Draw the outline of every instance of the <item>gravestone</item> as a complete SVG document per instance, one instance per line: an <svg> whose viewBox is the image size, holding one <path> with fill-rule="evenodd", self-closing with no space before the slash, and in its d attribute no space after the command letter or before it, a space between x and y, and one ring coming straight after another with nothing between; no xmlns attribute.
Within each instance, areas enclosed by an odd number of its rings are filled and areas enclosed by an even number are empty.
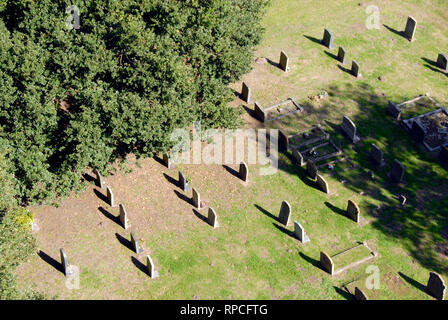
<svg viewBox="0 0 448 320"><path fill-rule="evenodd" d="M64 274L64 275L68 276L72 274L73 272L70 267L66 254L63 248L60 248L60 253L61 263Z"/></svg>
<svg viewBox="0 0 448 320"><path fill-rule="evenodd" d="M439 300L444 300L445 295L446 291L446 286L442 277L438 274L434 272L430 272L430 276L427 285L427 291L430 295Z"/></svg>
<svg viewBox="0 0 448 320"><path fill-rule="evenodd" d="M286 152L288 151L289 139L287 135L281 130L279 130L278 137L278 141L279 151Z"/></svg>
<svg viewBox="0 0 448 320"><path fill-rule="evenodd" d="M417 25L417 22L413 17L409 16L407 20L406 26L404 31L404 35L409 41L413 41Z"/></svg>
<svg viewBox="0 0 448 320"><path fill-rule="evenodd" d="M368 298L366 294L360 289L357 287L355 287L355 293L354 295L356 300L360 300L360 301L364 300L368 300Z"/></svg>
<svg viewBox="0 0 448 320"><path fill-rule="evenodd" d="M321 42L323 45L330 49L333 49L334 47L333 40L333 36L331 32L327 29L325 29L324 32L323 38Z"/></svg>
<svg viewBox="0 0 448 320"><path fill-rule="evenodd" d="M311 179L316 180L317 174L318 174L318 170L316 166L312 160L308 160L306 164L307 173L310 177Z"/></svg>
<svg viewBox="0 0 448 320"><path fill-rule="evenodd" d="M360 219L360 210L358 206L354 201L350 200L348 200L348 203L346 211L348 217L353 220L357 223L359 223Z"/></svg>
<svg viewBox="0 0 448 320"><path fill-rule="evenodd" d="M248 181L248 167L246 163L245 162L241 162L240 164L239 171L239 175L241 179L245 182Z"/></svg>
<svg viewBox="0 0 448 320"><path fill-rule="evenodd" d="M195 208L199 210L203 209L201 202L200 195L195 188L192 188L192 201Z"/></svg>
<svg viewBox="0 0 448 320"><path fill-rule="evenodd" d="M290 218L291 213L291 209L290 205L287 201L283 201L280 210L278 220L281 223L286 226L288 226Z"/></svg>
<svg viewBox="0 0 448 320"><path fill-rule="evenodd" d="M352 143L357 143L360 139L358 135L357 134L357 130L355 125L351 119L349 117L345 116L344 115L342 122L341 128L343 132L349 139Z"/></svg>
<svg viewBox="0 0 448 320"><path fill-rule="evenodd" d="M445 71L448 71L448 59L446 55L442 53L441 53L438 55L437 62L438 67Z"/></svg>
<svg viewBox="0 0 448 320"><path fill-rule="evenodd" d="M242 89L241 93L242 101L243 99L246 103L250 103L251 94L251 90L249 86L244 82L242 84Z"/></svg>
<svg viewBox="0 0 448 320"><path fill-rule="evenodd" d="M326 252L322 251L321 250L320 257L320 263L324 270L331 274L332 276L334 272L334 264L331 258Z"/></svg>
<svg viewBox="0 0 448 320"><path fill-rule="evenodd" d="M159 277L159 275L155 268L154 264L150 256L151 255L147 255L147 268L148 274L150 278L155 278Z"/></svg>
<svg viewBox="0 0 448 320"><path fill-rule="evenodd" d="M390 101L388 103L387 113L392 116L395 120L400 120L401 114L401 110L394 102Z"/></svg>
<svg viewBox="0 0 448 320"><path fill-rule="evenodd" d="M309 242L310 240L306 233L304 229L299 222L295 221L294 224L294 233L297 238L303 243Z"/></svg>
<svg viewBox="0 0 448 320"><path fill-rule="evenodd" d="M403 166L401 162L396 159L395 159L391 170L389 173L389 177L393 182L397 183L401 183L403 180L404 175L405 171L405 167Z"/></svg>
<svg viewBox="0 0 448 320"><path fill-rule="evenodd" d="M289 59L285 52L283 51L281 51L279 65L282 70L286 72L290 71L289 64Z"/></svg>
<svg viewBox="0 0 448 320"><path fill-rule="evenodd" d="M187 180L183 173L180 170L179 172L179 187L185 192L189 191L191 189L190 185L189 185Z"/></svg>
<svg viewBox="0 0 448 320"><path fill-rule="evenodd" d="M128 224L127 213L125 208L123 204L120 204L119 206L119 210L120 214L119 217L121 224L122 225L124 229L128 229Z"/></svg>
<svg viewBox="0 0 448 320"><path fill-rule="evenodd" d="M256 116L260 121L265 122L266 116L266 114L263 109L261 105L256 101L254 104L254 112Z"/></svg>
<svg viewBox="0 0 448 320"><path fill-rule="evenodd" d="M406 196L405 196L401 194L400 194L398 198L399 201L402 206L403 206L405 205L407 200Z"/></svg>
<svg viewBox="0 0 448 320"><path fill-rule="evenodd" d="M208 221L210 225L214 228L220 227L219 226L219 224L217 220L217 216L216 212L213 208L209 207L208 214Z"/></svg>
<svg viewBox="0 0 448 320"><path fill-rule="evenodd" d="M107 187L107 196L108 202L111 207L115 207L114 198L113 192L112 191L110 187L108 185Z"/></svg>
<svg viewBox="0 0 448 320"><path fill-rule="evenodd" d="M420 143L424 141L426 135L426 131L425 130L418 120L414 120L412 123L411 131L411 135L416 141Z"/></svg>
<svg viewBox="0 0 448 320"><path fill-rule="evenodd" d="M105 180L104 179L97 168L96 170L95 168L94 172L96 176L96 183L98 187L103 188L106 186Z"/></svg>
<svg viewBox="0 0 448 320"><path fill-rule="evenodd" d="M371 160L375 163L374 164L380 167L384 166L385 164L384 158L384 154L382 150L374 144L371 145L370 156Z"/></svg>
<svg viewBox="0 0 448 320"><path fill-rule="evenodd" d="M305 165L303 155L296 149L294 149L292 153L293 159L301 166Z"/></svg>
<svg viewBox="0 0 448 320"><path fill-rule="evenodd" d="M358 63L356 63L358 62L354 60L352 61L351 74L356 77L360 77L361 76L360 71L360 67Z"/></svg>
<svg viewBox="0 0 448 320"><path fill-rule="evenodd" d="M163 154L163 161L166 167L170 169L173 168L174 168L174 166L168 154Z"/></svg>
<svg viewBox="0 0 448 320"><path fill-rule="evenodd" d="M143 252L143 249L138 247L140 246L139 245L137 237L135 236L133 232L132 231L130 235L131 237L131 241L134 252L138 254Z"/></svg>
<svg viewBox="0 0 448 320"><path fill-rule="evenodd" d="M343 46L339 46L337 60L343 64L347 63L346 62L346 57L345 59L346 53L346 51Z"/></svg>
<svg viewBox="0 0 448 320"><path fill-rule="evenodd" d="M319 174L317 174L316 177L316 182L318 186L321 190L327 194L330 194L330 191L329 186L326 180Z"/></svg>

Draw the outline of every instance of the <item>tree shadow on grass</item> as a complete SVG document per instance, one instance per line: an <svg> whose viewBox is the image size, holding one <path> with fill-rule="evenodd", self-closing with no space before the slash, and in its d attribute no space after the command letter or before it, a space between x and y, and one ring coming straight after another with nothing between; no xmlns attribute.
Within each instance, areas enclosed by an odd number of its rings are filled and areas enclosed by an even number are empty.
<svg viewBox="0 0 448 320"><path fill-rule="evenodd" d="M58 261L54 259L41 250L39 250L38 254L40 258L53 267L62 273L64 273L63 265Z"/></svg>
<svg viewBox="0 0 448 320"><path fill-rule="evenodd" d="M141 262L136 258L132 256L131 259L132 262L137 268L138 269L146 275L149 276L149 273L146 265Z"/></svg>

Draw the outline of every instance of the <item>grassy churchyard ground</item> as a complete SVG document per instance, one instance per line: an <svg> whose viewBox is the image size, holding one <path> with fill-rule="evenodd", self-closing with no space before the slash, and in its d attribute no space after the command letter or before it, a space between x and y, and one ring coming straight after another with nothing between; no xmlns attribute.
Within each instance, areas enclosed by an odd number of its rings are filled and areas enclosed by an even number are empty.
<svg viewBox="0 0 448 320"><path fill-rule="evenodd" d="M266 31L263 42L257 49L252 71L242 79L252 88L252 99L267 107L293 96L306 111L266 124L270 128L280 128L292 134L319 122L331 135L332 139L357 166L351 170L341 170L338 163L334 171L321 169L331 191L328 195L317 189L304 170L293 164L291 154L281 154L278 173L267 176L259 175L259 165L249 165L249 183L243 183L227 168L220 165L179 165L174 169L168 169L153 159L129 160L131 172L117 171L106 177L107 184L113 189L117 203L124 203L129 215L130 229L125 231L116 221L118 207L111 208L103 199L104 191L88 182L86 191L62 201L59 208L47 206L32 207L40 230L35 233L41 251L20 267L17 273L21 286L32 286L60 299L350 299L344 288L360 287L372 299L433 299L423 291L431 271L437 272L448 281L448 173L435 158L413 141L401 126L386 113L388 100L400 103L427 92L443 106L448 102L448 75L433 65L440 52L448 53L447 4L445 0L381 1L363 2L348 0L273 0L263 21ZM378 254L374 259L333 276L321 269L318 259L322 250L332 255L355 245L363 240ZM179 168L200 192L203 200L217 211L220 228L213 229L201 218L208 210L196 211L187 201L192 192L183 193L174 183ZM65 249L70 262L80 269L79 289L67 289L64 275L58 269L60 247ZM353 146L337 131L344 115L349 116L357 126L362 141ZM386 177L395 158L406 167L405 182L394 186ZM385 152L386 167L375 169L367 156L373 142ZM286 228L275 220L284 199L292 206L291 225ZM357 224L343 215L348 199L354 200L361 208L361 222ZM399 34L404 28L409 14L418 21L415 41L410 42ZM372 13L365 13L369 4L379 7L380 29L366 29L366 21ZM294 219L301 223L312 241L302 244L291 235ZM150 254L161 276L152 280L143 272L146 254ZM364 250L355 250L339 259L336 269L366 256ZM336 48L330 50L319 44L325 27L332 31ZM263 124L252 117L253 104L244 104L247 127L262 128ZM145 252L137 256L129 248L130 231L136 233ZM288 54L290 70L287 74L275 66L282 49ZM365 285L372 270L379 270L379 288L370 291ZM354 58L360 64L362 77L356 79L346 71ZM343 66L335 59L339 44L347 50L347 64ZM401 193L408 198L403 207L395 197ZM312 99L324 90L329 94L325 99ZM240 82L231 85L237 93L242 88ZM233 104L239 108L244 103L236 97Z"/></svg>

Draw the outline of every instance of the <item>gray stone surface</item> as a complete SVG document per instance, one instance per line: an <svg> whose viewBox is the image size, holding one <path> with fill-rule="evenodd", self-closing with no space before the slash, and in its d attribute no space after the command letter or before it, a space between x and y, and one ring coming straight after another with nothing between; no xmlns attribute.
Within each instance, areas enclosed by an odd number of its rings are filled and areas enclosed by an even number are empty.
<svg viewBox="0 0 448 320"><path fill-rule="evenodd" d="M441 53L438 55L437 62L438 67L442 69L443 70L448 71L448 59L447 55Z"/></svg>
<svg viewBox="0 0 448 320"><path fill-rule="evenodd" d="M139 247L139 243L137 238L133 232L132 231L130 235L131 237L131 241L134 252L138 254L143 252L143 249Z"/></svg>
<svg viewBox="0 0 448 320"><path fill-rule="evenodd" d="M94 172L96 176L96 183L98 187L103 188L107 185L106 184L105 181L103 177L100 173L98 169L95 169Z"/></svg>
<svg viewBox="0 0 448 320"><path fill-rule="evenodd" d="M281 205L280 211L279 214L278 221L284 225L288 227L289 223L291 212L291 208L290 204L286 201L283 201Z"/></svg>
<svg viewBox="0 0 448 320"><path fill-rule="evenodd" d="M444 281L442 277L438 274L434 272L430 272L430 276L427 285L427 291L430 295L439 300L444 300L445 295L446 291L446 286Z"/></svg>
<svg viewBox="0 0 448 320"><path fill-rule="evenodd" d="M155 266L150 256L151 255L147 255L147 268L148 274L150 278L155 278L159 277L159 275L157 271L155 270Z"/></svg>
<svg viewBox="0 0 448 320"><path fill-rule="evenodd" d="M332 33L327 29L325 29L324 32L323 38L321 42L323 45L330 49L332 49L334 48L333 37Z"/></svg>
<svg viewBox="0 0 448 320"><path fill-rule="evenodd" d="M192 188L192 202L196 209L200 210L203 209L201 202L201 200L199 192L194 188Z"/></svg>
<svg viewBox="0 0 448 320"><path fill-rule="evenodd" d="M251 90L247 83L243 82L242 85L241 97L243 101L247 102L245 103L250 103L251 101Z"/></svg>
<svg viewBox="0 0 448 320"><path fill-rule="evenodd" d="M107 188L107 196L108 202L111 207L115 207L114 196L112 191L110 187L108 185Z"/></svg>
<svg viewBox="0 0 448 320"><path fill-rule="evenodd" d="M401 116L401 110L398 106L398 105L391 101L389 101L388 104L387 113L392 116L395 120L400 120Z"/></svg>
<svg viewBox="0 0 448 320"><path fill-rule="evenodd" d="M329 186L327 181L319 174L317 174L316 177L316 182L320 189L327 194L331 193L330 192Z"/></svg>
<svg viewBox="0 0 448 320"><path fill-rule="evenodd" d="M296 149L295 148L292 152L293 159L297 162L298 165L303 166L305 163L303 155Z"/></svg>
<svg viewBox="0 0 448 320"><path fill-rule="evenodd" d="M391 170L389 173L389 178L393 181L391 182L400 183L403 181L405 171L405 167L403 166L401 162L396 159L395 159Z"/></svg>
<svg viewBox="0 0 448 320"><path fill-rule="evenodd" d="M409 41L413 41L414 39L416 29L417 25L417 21L412 17L410 15L407 20L406 26L404 31L404 35Z"/></svg>
<svg viewBox="0 0 448 320"><path fill-rule="evenodd" d="M174 165L171 160L168 154L163 154L163 161L166 167L170 169L175 167L174 166Z"/></svg>
<svg viewBox="0 0 448 320"><path fill-rule="evenodd" d="M321 250L320 257L320 263L324 270L325 270L332 275L333 275L334 271L334 264L331 258L326 252L322 251Z"/></svg>
<svg viewBox="0 0 448 320"><path fill-rule="evenodd" d="M360 77L361 76L360 71L360 67L356 60L354 60L352 61L351 74L356 77Z"/></svg>
<svg viewBox="0 0 448 320"><path fill-rule="evenodd" d="M284 71L286 72L290 71L289 63L289 59L285 52L283 51L281 51L279 63L280 68Z"/></svg>
<svg viewBox="0 0 448 320"><path fill-rule="evenodd" d="M128 222L127 213L125 208L123 204L120 204L119 207L119 213L120 213L119 217L121 224L122 225L124 229L128 229Z"/></svg>
<svg viewBox="0 0 448 320"><path fill-rule="evenodd" d="M311 179L315 180L317 178L318 170L316 166L312 160L308 160L306 163L307 174L308 174Z"/></svg>
<svg viewBox="0 0 448 320"><path fill-rule="evenodd" d="M310 240L306 233L304 229L299 222L295 221L294 224L294 233L297 238L303 243L309 242Z"/></svg>
<svg viewBox="0 0 448 320"><path fill-rule="evenodd" d="M353 220L357 223L359 223L360 219L360 210L358 206L354 201L350 200L348 200L348 202L346 212L348 217Z"/></svg>
<svg viewBox="0 0 448 320"><path fill-rule="evenodd" d="M247 164L245 162L241 162L240 164L239 171L239 175L241 179L245 182L249 181L248 180L248 176L249 172Z"/></svg>
<svg viewBox="0 0 448 320"><path fill-rule="evenodd" d="M339 46L337 60L343 64L347 63L346 62L346 51L343 46Z"/></svg>
<svg viewBox="0 0 448 320"><path fill-rule="evenodd" d="M374 144L372 144L371 147L370 154L369 154L371 159L374 163L376 165L380 167L384 166L385 164L384 158L384 154L382 150Z"/></svg>
<svg viewBox="0 0 448 320"><path fill-rule="evenodd" d="M218 223L216 211L213 208L209 207L208 214L208 221L210 225L214 228L215 228L219 227L219 223Z"/></svg>
<svg viewBox="0 0 448 320"><path fill-rule="evenodd" d="M60 255L62 268L65 275L68 276L72 274L72 272L68 261L67 256L63 248L60 248Z"/></svg>
<svg viewBox="0 0 448 320"><path fill-rule="evenodd" d="M354 295L356 300L361 300L359 301L368 300L368 297L367 296L362 290L357 287L355 287L355 293Z"/></svg>
<svg viewBox="0 0 448 320"><path fill-rule="evenodd" d="M353 143L357 143L360 139L358 135L357 134L357 129L355 125L351 119L349 118L350 117L344 116L342 122L341 128L343 132L349 140Z"/></svg>
<svg viewBox="0 0 448 320"><path fill-rule="evenodd" d="M182 172L183 171L179 171L179 178L178 184L179 182L179 187L185 192L189 191L191 188L186 178Z"/></svg>
<svg viewBox="0 0 448 320"><path fill-rule="evenodd" d="M266 118L266 113L264 111L262 106L256 101L254 104L254 112L257 118L258 119L263 122L265 122Z"/></svg>

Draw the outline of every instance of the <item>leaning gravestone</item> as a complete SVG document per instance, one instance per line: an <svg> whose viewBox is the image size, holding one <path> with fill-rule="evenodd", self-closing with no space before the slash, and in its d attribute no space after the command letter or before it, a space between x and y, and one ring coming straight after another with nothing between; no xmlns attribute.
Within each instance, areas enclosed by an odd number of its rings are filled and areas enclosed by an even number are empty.
<svg viewBox="0 0 448 320"><path fill-rule="evenodd" d="M370 157L374 163L376 165L380 167L384 166L385 164L384 158L384 154L382 150L374 144L372 144L371 147L370 153Z"/></svg>
<svg viewBox="0 0 448 320"><path fill-rule="evenodd" d="M346 58L345 57L346 55L346 51L343 46L339 46L338 54L337 59L337 60L343 64L347 63L346 62Z"/></svg>
<svg viewBox="0 0 448 320"><path fill-rule="evenodd" d="M417 22L413 17L409 16L407 20L406 26L404 31L404 35L409 41L413 41L417 25Z"/></svg>
<svg viewBox="0 0 448 320"><path fill-rule="evenodd" d="M401 162L396 159L395 159L391 170L389 173L389 177L393 182L397 183L401 183L403 180L404 175L405 171L405 167L403 166Z"/></svg>
<svg viewBox="0 0 448 320"><path fill-rule="evenodd" d="M321 250L320 257L320 263L324 270L331 274L332 276L334 272L334 264L331 258L326 252L322 251Z"/></svg>
<svg viewBox="0 0 448 320"><path fill-rule="evenodd" d="M327 194L329 194L330 193L329 186L326 180L319 174L317 174L316 177L316 182L320 189Z"/></svg>
<svg viewBox="0 0 448 320"><path fill-rule="evenodd" d="M304 229L299 222L295 221L294 224L294 233L299 240L303 243L309 242L310 240L306 233Z"/></svg>
<svg viewBox="0 0 448 320"><path fill-rule="evenodd" d="M355 293L354 295L356 300L368 300L368 298L366 294L360 289L357 287L355 287Z"/></svg>
<svg viewBox="0 0 448 320"><path fill-rule="evenodd" d="M63 248L60 248L61 266L62 264L63 271L66 276L68 276L72 274L73 272L70 267L66 254Z"/></svg>
<svg viewBox="0 0 448 320"><path fill-rule="evenodd" d="M327 29L325 29L324 32L323 38L321 42L323 45L330 49L333 49L334 47L333 40L333 36L331 32Z"/></svg>
<svg viewBox="0 0 448 320"><path fill-rule="evenodd" d="M344 115L342 123L341 128L344 134L349 138L352 143L357 143L360 139L358 135L357 134L357 129L355 125L351 119L349 117L345 116Z"/></svg>
<svg viewBox="0 0 448 320"><path fill-rule="evenodd" d="M442 53L441 52L438 56L437 63L438 67L442 69L443 70L448 71L448 59L446 55Z"/></svg>
<svg viewBox="0 0 448 320"><path fill-rule="evenodd" d="M417 142L421 143L422 142L425 140L426 132L422 125L421 125L419 121L415 120L412 122L411 133L411 134Z"/></svg>
<svg viewBox="0 0 448 320"><path fill-rule="evenodd" d="M95 168L94 172L96 176L96 183L98 187L103 188L104 188L106 184L104 179L97 168L96 170Z"/></svg>
<svg viewBox="0 0 448 320"><path fill-rule="evenodd" d="M150 278L155 278L159 277L159 275L155 268L154 264L150 256L151 255L147 255L147 268L148 274Z"/></svg>
<svg viewBox="0 0 448 320"><path fill-rule="evenodd" d="M183 173L180 170L179 172L179 187L185 192L189 191L191 189L190 185L189 185L187 180Z"/></svg>
<svg viewBox="0 0 448 320"><path fill-rule="evenodd" d="M316 166L312 160L308 160L306 166L307 172L311 179L316 180L317 174L318 174L318 170Z"/></svg>
<svg viewBox="0 0 448 320"><path fill-rule="evenodd" d="M348 217L353 220L357 223L359 223L360 219L360 210L358 206L354 201L350 200L348 200L348 203L346 211Z"/></svg>
<svg viewBox="0 0 448 320"><path fill-rule="evenodd" d="M240 164L239 171L239 175L241 179L245 182L248 180L248 167L246 163L245 162L241 162Z"/></svg>
<svg viewBox="0 0 448 320"><path fill-rule="evenodd" d="M195 208L199 210L203 209L201 202L200 195L195 188L192 188L192 201Z"/></svg>
<svg viewBox="0 0 448 320"><path fill-rule="evenodd" d="M278 220L281 223L286 226L288 226L291 213L291 208L290 204L286 201L283 201L280 210Z"/></svg>
<svg viewBox="0 0 448 320"><path fill-rule="evenodd" d="M209 207L208 214L208 221L210 225L214 228L220 227L219 226L219 224L217 220L217 216L216 212L213 208Z"/></svg>
<svg viewBox="0 0 448 320"><path fill-rule="evenodd" d="M119 210L120 214L119 217L121 224L122 225L124 229L128 229L128 224L127 213L125 208L123 204L120 204L119 206Z"/></svg>
<svg viewBox="0 0 448 320"><path fill-rule="evenodd" d="M395 120L400 120L401 114L401 110L394 102L390 101L388 103L387 113L392 116Z"/></svg>
<svg viewBox="0 0 448 320"><path fill-rule="evenodd" d="M286 72L288 72L290 70L289 65L289 59L285 52L283 51L281 51L279 65L282 70Z"/></svg>
<svg viewBox="0 0 448 320"><path fill-rule="evenodd" d="M108 202L111 207L114 207L115 205L114 200L114 196L112 191L110 187L108 185L107 188L107 196Z"/></svg>
<svg viewBox="0 0 448 320"><path fill-rule="evenodd" d="M446 286L442 277L438 274L434 272L430 272L430 277L427 284L427 291L430 295L439 300L443 300L445 296L446 290Z"/></svg>
<svg viewBox="0 0 448 320"><path fill-rule="evenodd" d="M131 241L134 252L138 254L143 252L143 248L139 248L139 246L138 240L132 231L131 233Z"/></svg>
<svg viewBox="0 0 448 320"><path fill-rule="evenodd" d="M361 73L360 75L360 67L358 63L356 63L358 62L354 60L352 61L351 74L356 77L360 77Z"/></svg>
<svg viewBox="0 0 448 320"><path fill-rule="evenodd" d="M251 94L251 90L249 86L244 82L242 84L242 89L241 93L242 101L243 99L246 103L250 103Z"/></svg>

